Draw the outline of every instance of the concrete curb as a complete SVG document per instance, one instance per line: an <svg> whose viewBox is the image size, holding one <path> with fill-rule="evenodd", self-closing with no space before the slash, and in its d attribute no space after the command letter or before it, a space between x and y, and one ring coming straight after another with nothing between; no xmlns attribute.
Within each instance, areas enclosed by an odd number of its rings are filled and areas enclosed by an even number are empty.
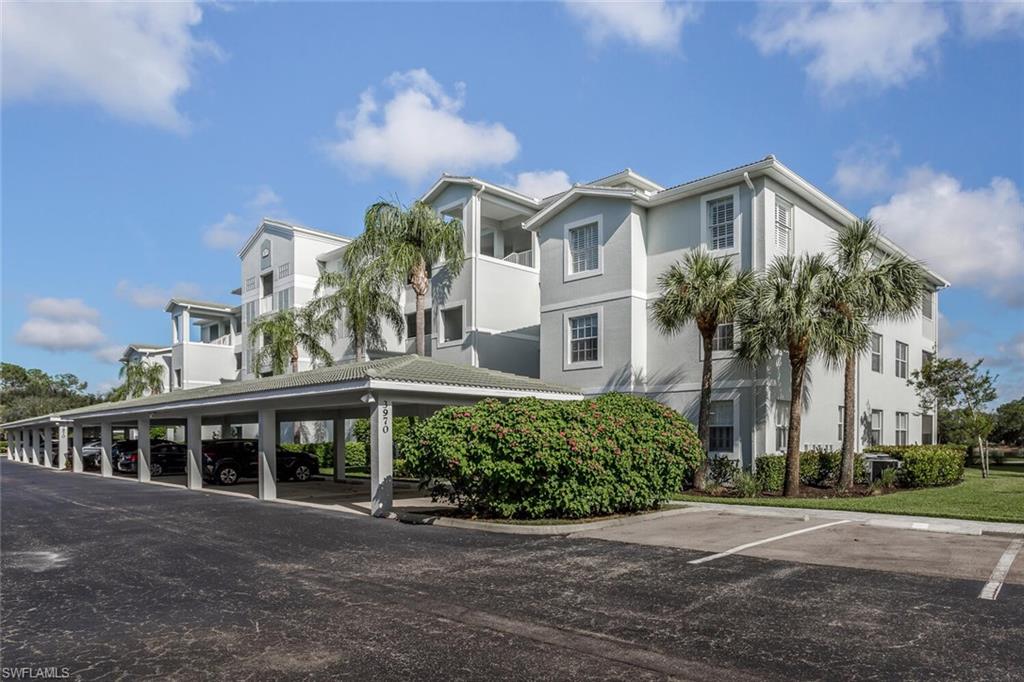
<svg viewBox="0 0 1024 682"><path fill-rule="evenodd" d="M1024 537L1024 524L993 522L937 517L886 514L882 513L782 507L767 507L718 503L688 502L670 502L669 505L681 505L732 514L753 516L799 518L809 522L810 517L842 519L868 526L917 531L978 536L985 535L1004 537Z"/></svg>
<svg viewBox="0 0 1024 682"><path fill-rule="evenodd" d="M427 525L485 531L494 533L543 536L564 535L599 529L625 526L662 518L706 511L702 508L686 506L677 508L598 521L562 524L534 525L485 521L477 521L413 512L398 512L398 520L403 523L418 525Z"/></svg>

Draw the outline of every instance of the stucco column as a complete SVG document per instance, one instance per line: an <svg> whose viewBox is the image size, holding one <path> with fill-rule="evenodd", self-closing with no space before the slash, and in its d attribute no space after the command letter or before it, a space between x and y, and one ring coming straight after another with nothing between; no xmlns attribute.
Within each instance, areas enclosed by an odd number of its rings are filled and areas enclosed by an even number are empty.
<svg viewBox="0 0 1024 682"><path fill-rule="evenodd" d="M52 426L45 426L42 430L43 444L42 442L43 462L45 467L49 468L53 468L52 443Z"/></svg>
<svg viewBox="0 0 1024 682"><path fill-rule="evenodd" d="M74 422L73 427L72 452L72 471L76 473L81 473L84 469L82 458L82 450L84 443L84 429L82 424L78 422Z"/></svg>
<svg viewBox="0 0 1024 682"><path fill-rule="evenodd" d="M343 481L346 476L346 433L345 435L346 421L344 418L333 418L334 448L333 454L334 466L334 473L333 478L335 482Z"/></svg>
<svg viewBox="0 0 1024 682"><path fill-rule="evenodd" d="M20 462L24 462L24 432L20 428L14 431L14 448L15 459Z"/></svg>
<svg viewBox="0 0 1024 682"><path fill-rule="evenodd" d="M232 424L230 416L224 416L221 421L220 439L227 439L232 437L231 428L232 430Z"/></svg>
<svg viewBox="0 0 1024 682"><path fill-rule="evenodd" d="M113 435L112 422L101 422L101 449L100 458L101 476L110 478L113 474L112 457Z"/></svg>
<svg viewBox="0 0 1024 682"><path fill-rule="evenodd" d="M202 434L201 415L188 415L186 419L186 442L187 452L186 463L188 488L197 490L202 488Z"/></svg>
<svg viewBox="0 0 1024 682"><path fill-rule="evenodd" d="M31 463L37 465L40 463L40 458L39 447L41 439L38 428L33 428L29 430L29 437L31 457Z"/></svg>
<svg viewBox="0 0 1024 682"><path fill-rule="evenodd" d="M137 421L138 439L137 470L137 477L139 482L149 482L151 479L150 464L151 460L150 437L150 418L147 416L140 416Z"/></svg>
<svg viewBox="0 0 1024 682"><path fill-rule="evenodd" d="M276 409L260 409L258 415L258 498L262 500L273 500L277 498L276 483L276 476L277 464L276 457L278 428L276 418Z"/></svg>
<svg viewBox="0 0 1024 682"><path fill-rule="evenodd" d="M58 468L63 471L67 469L68 435L68 428L65 424L58 426L58 447L57 460Z"/></svg>
<svg viewBox="0 0 1024 682"><path fill-rule="evenodd" d="M384 516L390 513L393 499L393 452L392 448L393 408L389 400L376 396L376 400L371 404L370 423L371 513L375 516Z"/></svg>

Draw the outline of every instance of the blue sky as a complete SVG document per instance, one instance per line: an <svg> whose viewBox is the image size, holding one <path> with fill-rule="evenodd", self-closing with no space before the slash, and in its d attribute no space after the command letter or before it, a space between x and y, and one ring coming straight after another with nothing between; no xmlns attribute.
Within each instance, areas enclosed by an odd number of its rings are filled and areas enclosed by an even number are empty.
<svg viewBox="0 0 1024 682"><path fill-rule="evenodd" d="M53 5L5 3L3 10L2 354L5 361L78 374L99 390L116 379L118 350L129 342L165 342L171 326L162 306L171 293L227 301L240 276L234 248L266 214L349 235L359 232L363 207L383 195L414 199L444 170L470 173L540 193L629 167L668 186L772 154L856 212L879 218L890 235L955 283L940 299L946 352L984 358L1000 376L1002 399L1024 395L1024 32L1022 4L843 5L470 3L436 4L247 4Z"/></svg>

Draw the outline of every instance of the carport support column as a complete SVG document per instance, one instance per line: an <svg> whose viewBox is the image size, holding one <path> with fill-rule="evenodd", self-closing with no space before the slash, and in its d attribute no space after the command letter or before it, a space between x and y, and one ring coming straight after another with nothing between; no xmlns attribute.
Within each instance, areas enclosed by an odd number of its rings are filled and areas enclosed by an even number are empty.
<svg viewBox="0 0 1024 682"><path fill-rule="evenodd" d="M82 452L84 436L84 428L82 424L76 422L73 426L72 461L72 471L76 473L80 473L84 470L82 458Z"/></svg>
<svg viewBox="0 0 1024 682"><path fill-rule="evenodd" d="M31 456L31 463L37 465L40 463L39 456L39 448L40 440L39 430L33 427L29 432L29 437Z"/></svg>
<svg viewBox="0 0 1024 682"><path fill-rule="evenodd" d="M43 459L44 465L48 468L53 468L52 445L52 426L45 426L42 431L43 437Z"/></svg>
<svg viewBox="0 0 1024 682"><path fill-rule="evenodd" d="M258 413L258 499L263 500L273 500L277 499L276 486L276 474L277 462L276 457L278 428L275 409L260 409Z"/></svg>
<svg viewBox="0 0 1024 682"><path fill-rule="evenodd" d="M393 417L393 408L390 401L375 395L375 401L371 404L370 424L371 513L375 516L386 516L391 512L393 496L393 449L392 445Z"/></svg>
<svg viewBox="0 0 1024 682"><path fill-rule="evenodd" d="M112 461L112 448L113 442L112 423L108 422L101 422L101 448L100 457L101 474L104 478L113 476Z"/></svg>
<svg viewBox="0 0 1024 682"><path fill-rule="evenodd" d="M345 436L346 420L343 418L333 418L334 448L333 456L334 462L334 481L339 482L344 480L346 476L346 443Z"/></svg>
<svg viewBox="0 0 1024 682"><path fill-rule="evenodd" d="M137 425L138 437L137 472L138 482L149 482L151 478L150 469L150 419L148 416L138 417Z"/></svg>
<svg viewBox="0 0 1024 682"><path fill-rule="evenodd" d="M187 454L186 458L187 488L197 490L202 488L202 421L200 415L188 415L186 419L186 440Z"/></svg>
<svg viewBox="0 0 1024 682"><path fill-rule="evenodd" d="M58 467L61 471L66 470L67 466L68 436L68 429L66 425L60 425L58 428L58 455L57 457Z"/></svg>

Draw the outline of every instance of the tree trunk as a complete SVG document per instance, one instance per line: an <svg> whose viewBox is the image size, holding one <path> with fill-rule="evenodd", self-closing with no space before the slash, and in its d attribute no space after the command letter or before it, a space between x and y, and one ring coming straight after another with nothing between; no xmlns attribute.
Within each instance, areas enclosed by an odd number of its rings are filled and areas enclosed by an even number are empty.
<svg viewBox="0 0 1024 682"><path fill-rule="evenodd" d="M983 442L982 438L979 434L977 438L978 444L979 454L983 478L988 478L988 471L987 452Z"/></svg>
<svg viewBox="0 0 1024 682"><path fill-rule="evenodd" d="M290 361L293 374L294 373L298 373L299 369L299 351L297 346L293 346Z"/></svg>
<svg viewBox="0 0 1024 682"><path fill-rule="evenodd" d="M411 273L411 285L415 293L416 307L415 318L416 316L416 355L425 356L426 345L425 332L425 318L424 313L425 303L425 299L429 282L426 271L426 264L421 260Z"/></svg>
<svg viewBox="0 0 1024 682"><path fill-rule="evenodd" d="M366 360L365 345L364 335L361 333L355 335L354 341L356 361L358 362L362 362Z"/></svg>
<svg viewBox="0 0 1024 682"><path fill-rule="evenodd" d="M702 331L703 357L700 404L698 422L698 434L705 457L694 473L694 489L700 491L705 490L707 473L709 468L711 394L713 369L712 360L712 341L715 331L711 330L710 334Z"/></svg>
<svg viewBox="0 0 1024 682"><path fill-rule="evenodd" d="M799 495L800 487L800 447L802 407L802 391L807 358L801 353L794 353L791 349L790 354L791 376L791 394L786 463L786 475L784 487L784 497L794 497Z"/></svg>
<svg viewBox="0 0 1024 682"><path fill-rule="evenodd" d="M837 488L841 491L847 491L853 486L854 476L856 421L855 394L855 384L857 357L855 353L850 353L846 360L844 378L844 396L843 435L841 455L841 469Z"/></svg>

